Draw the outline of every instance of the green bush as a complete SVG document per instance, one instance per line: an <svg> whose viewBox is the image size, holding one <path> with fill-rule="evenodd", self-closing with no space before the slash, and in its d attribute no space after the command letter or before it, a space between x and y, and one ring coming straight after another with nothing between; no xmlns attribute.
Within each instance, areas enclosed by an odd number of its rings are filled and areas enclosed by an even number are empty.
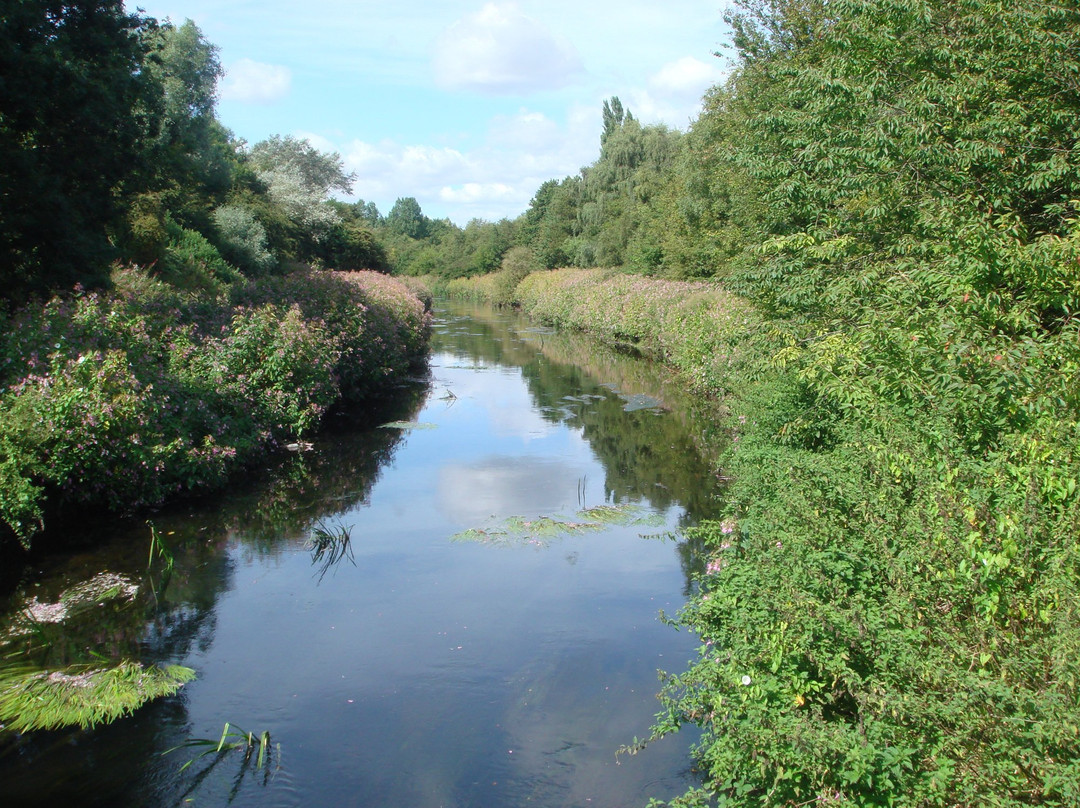
<svg viewBox="0 0 1080 808"><path fill-rule="evenodd" d="M266 230L250 209L242 205L223 205L214 210L213 217L221 253L225 258L248 275L257 276L272 272L277 266L277 260L270 250Z"/></svg>
<svg viewBox="0 0 1080 808"><path fill-rule="evenodd" d="M25 547L40 530L47 509L83 502L124 512L160 502L178 492L221 485L230 472L276 442L312 434L326 410L342 399L358 403L373 397L425 351L430 318L423 304L402 285L379 273L303 273L233 285L230 299L181 290L130 267L115 274L115 294L87 294L17 311L0 340L0 519Z"/></svg>

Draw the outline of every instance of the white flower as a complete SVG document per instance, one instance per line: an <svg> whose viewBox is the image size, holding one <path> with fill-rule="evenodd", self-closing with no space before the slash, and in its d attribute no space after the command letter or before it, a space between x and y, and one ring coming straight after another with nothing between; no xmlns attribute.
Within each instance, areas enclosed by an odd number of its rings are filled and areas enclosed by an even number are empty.
<svg viewBox="0 0 1080 808"><path fill-rule="evenodd" d="M751 685L752 680L749 675L743 675L741 679L742 685L747 686Z"/></svg>

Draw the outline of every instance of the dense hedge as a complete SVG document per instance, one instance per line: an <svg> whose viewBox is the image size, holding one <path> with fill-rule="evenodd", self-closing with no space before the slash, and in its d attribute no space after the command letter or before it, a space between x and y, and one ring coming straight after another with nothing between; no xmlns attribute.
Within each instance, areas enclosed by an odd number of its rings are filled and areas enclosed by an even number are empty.
<svg viewBox="0 0 1080 808"><path fill-rule="evenodd" d="M0 345L0 517L7 531L26 546L42 526L47 508L86 503L123 511L158 502L177 492L220 485L230 472L265 448L312 435L327 409L339 402L360 403L378 395L425 350L430 318L421 302L399 282L375 272L302 272L234 284L218 296L186 294L137 269L117 270L110 293L85 293L18 310L4 322Z"/></svg>

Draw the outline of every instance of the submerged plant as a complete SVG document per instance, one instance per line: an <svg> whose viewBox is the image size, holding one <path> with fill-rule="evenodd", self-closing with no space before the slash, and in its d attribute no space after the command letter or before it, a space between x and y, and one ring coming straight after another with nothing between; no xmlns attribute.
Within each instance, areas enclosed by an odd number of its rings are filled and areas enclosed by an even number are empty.
<svg viewBox="0 0 1080 808"><path fill-rule="evenodd" d="M279 766L271 767L271 761L275 752L280 760L280 744L271 747L269 730L257 735L226 722L219 740L198 738L189 739L182 744L165 751L164 756L183 748L204 748L201 752L180 767L180 773L206 757L213 756L213 760L200 771L181 798L184 802L200 785L217 766L234 752L241 752L240 766L226 802L231 803L238 793L246 775L251 768L263 772L262 785L266 785L270 778L272 769L275 773Z"/></svg>
<svg viewBox="0 0 1080 808"><path fill-rule="evenodd" d="M253 755L255 768L261 771L267 764L271 754L269 730L257 736L251 732L247 732L238 727L226 722L221 735L217 741L211 739L193 738L176 747L165 751L163 756L182 748L205 748L202 752L184 764L180 770L185 770L199 760L211 754L222 756L234 751L243 751L243 763L245 767L252 762Z"/></svg>
<svg viewBox="0 0 1080 808"><path fill-rule="evenodd" d="M409 430L428 430L437 428L437 425L433 423L409 421L395 421L380 425L379 428Z"/></svg>
<svg viewBox="0 0 1080 808"><path fill-rule="evenodd" d="M311 535L305 545L312 553L312 563L319 566L318 577L320 581L330 569L339 563L342 559L346 559L355 566L355 560L352 552L350 529L341 524L330 527L321 522L313 530Z"/></svg>
<svg viewBox="0 0 1080 808"><path fill-rule="evenodd" d="M0 670L0 722L4 729L20 732L74 726L85 728L112 721L129 714L152 699L175 694L181 686L196 677L192 669L176 665L160 668L129 661L124 661L112 667L82 665L51 671L13 666Z"/></svg>

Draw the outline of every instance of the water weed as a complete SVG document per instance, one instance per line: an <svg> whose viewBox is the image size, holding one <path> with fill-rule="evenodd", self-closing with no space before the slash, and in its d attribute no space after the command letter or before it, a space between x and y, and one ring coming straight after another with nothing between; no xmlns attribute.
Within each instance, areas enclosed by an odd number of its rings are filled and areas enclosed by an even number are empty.
<svg viewBox="0 0 1080 808"><path fill-rule="evenodd" d="M113 721L133 712L149 700L175 694L184 684L195 678L195 672L189 668L173 665L162 668L126 661L110 667L90 665L71 666L62 670L41 670L12 666L0 668L0 725L7 731L24 732L72 726L86 728Z"/></svg>
<svg viewBox="0 0 1080 808"><path fill-rule="evenodd" d="M571 519L543 516L528 518L517 516L510 517L493 526L484 528L472 528L453 535L450 541L471 542L496 545L531 544L539 546L556 537L603 530L607 527L616 525L625 526L631 525L654 526L663 523L663 518L653 514L645 514L642 508L634 505L605 505L581 510Z"/></svg>
<svg viewBox="0 0 1080 808"><path fill-rule="evenodd" d="M312 564L317 566L317 575L319 582L323 579L328 571L336 566L341 560L347 560L355 567L355 561L352 550L350 529L341 524L328 526L321 522L313 528L310 536L304 546L311 551L312 559Z"/></svg>

